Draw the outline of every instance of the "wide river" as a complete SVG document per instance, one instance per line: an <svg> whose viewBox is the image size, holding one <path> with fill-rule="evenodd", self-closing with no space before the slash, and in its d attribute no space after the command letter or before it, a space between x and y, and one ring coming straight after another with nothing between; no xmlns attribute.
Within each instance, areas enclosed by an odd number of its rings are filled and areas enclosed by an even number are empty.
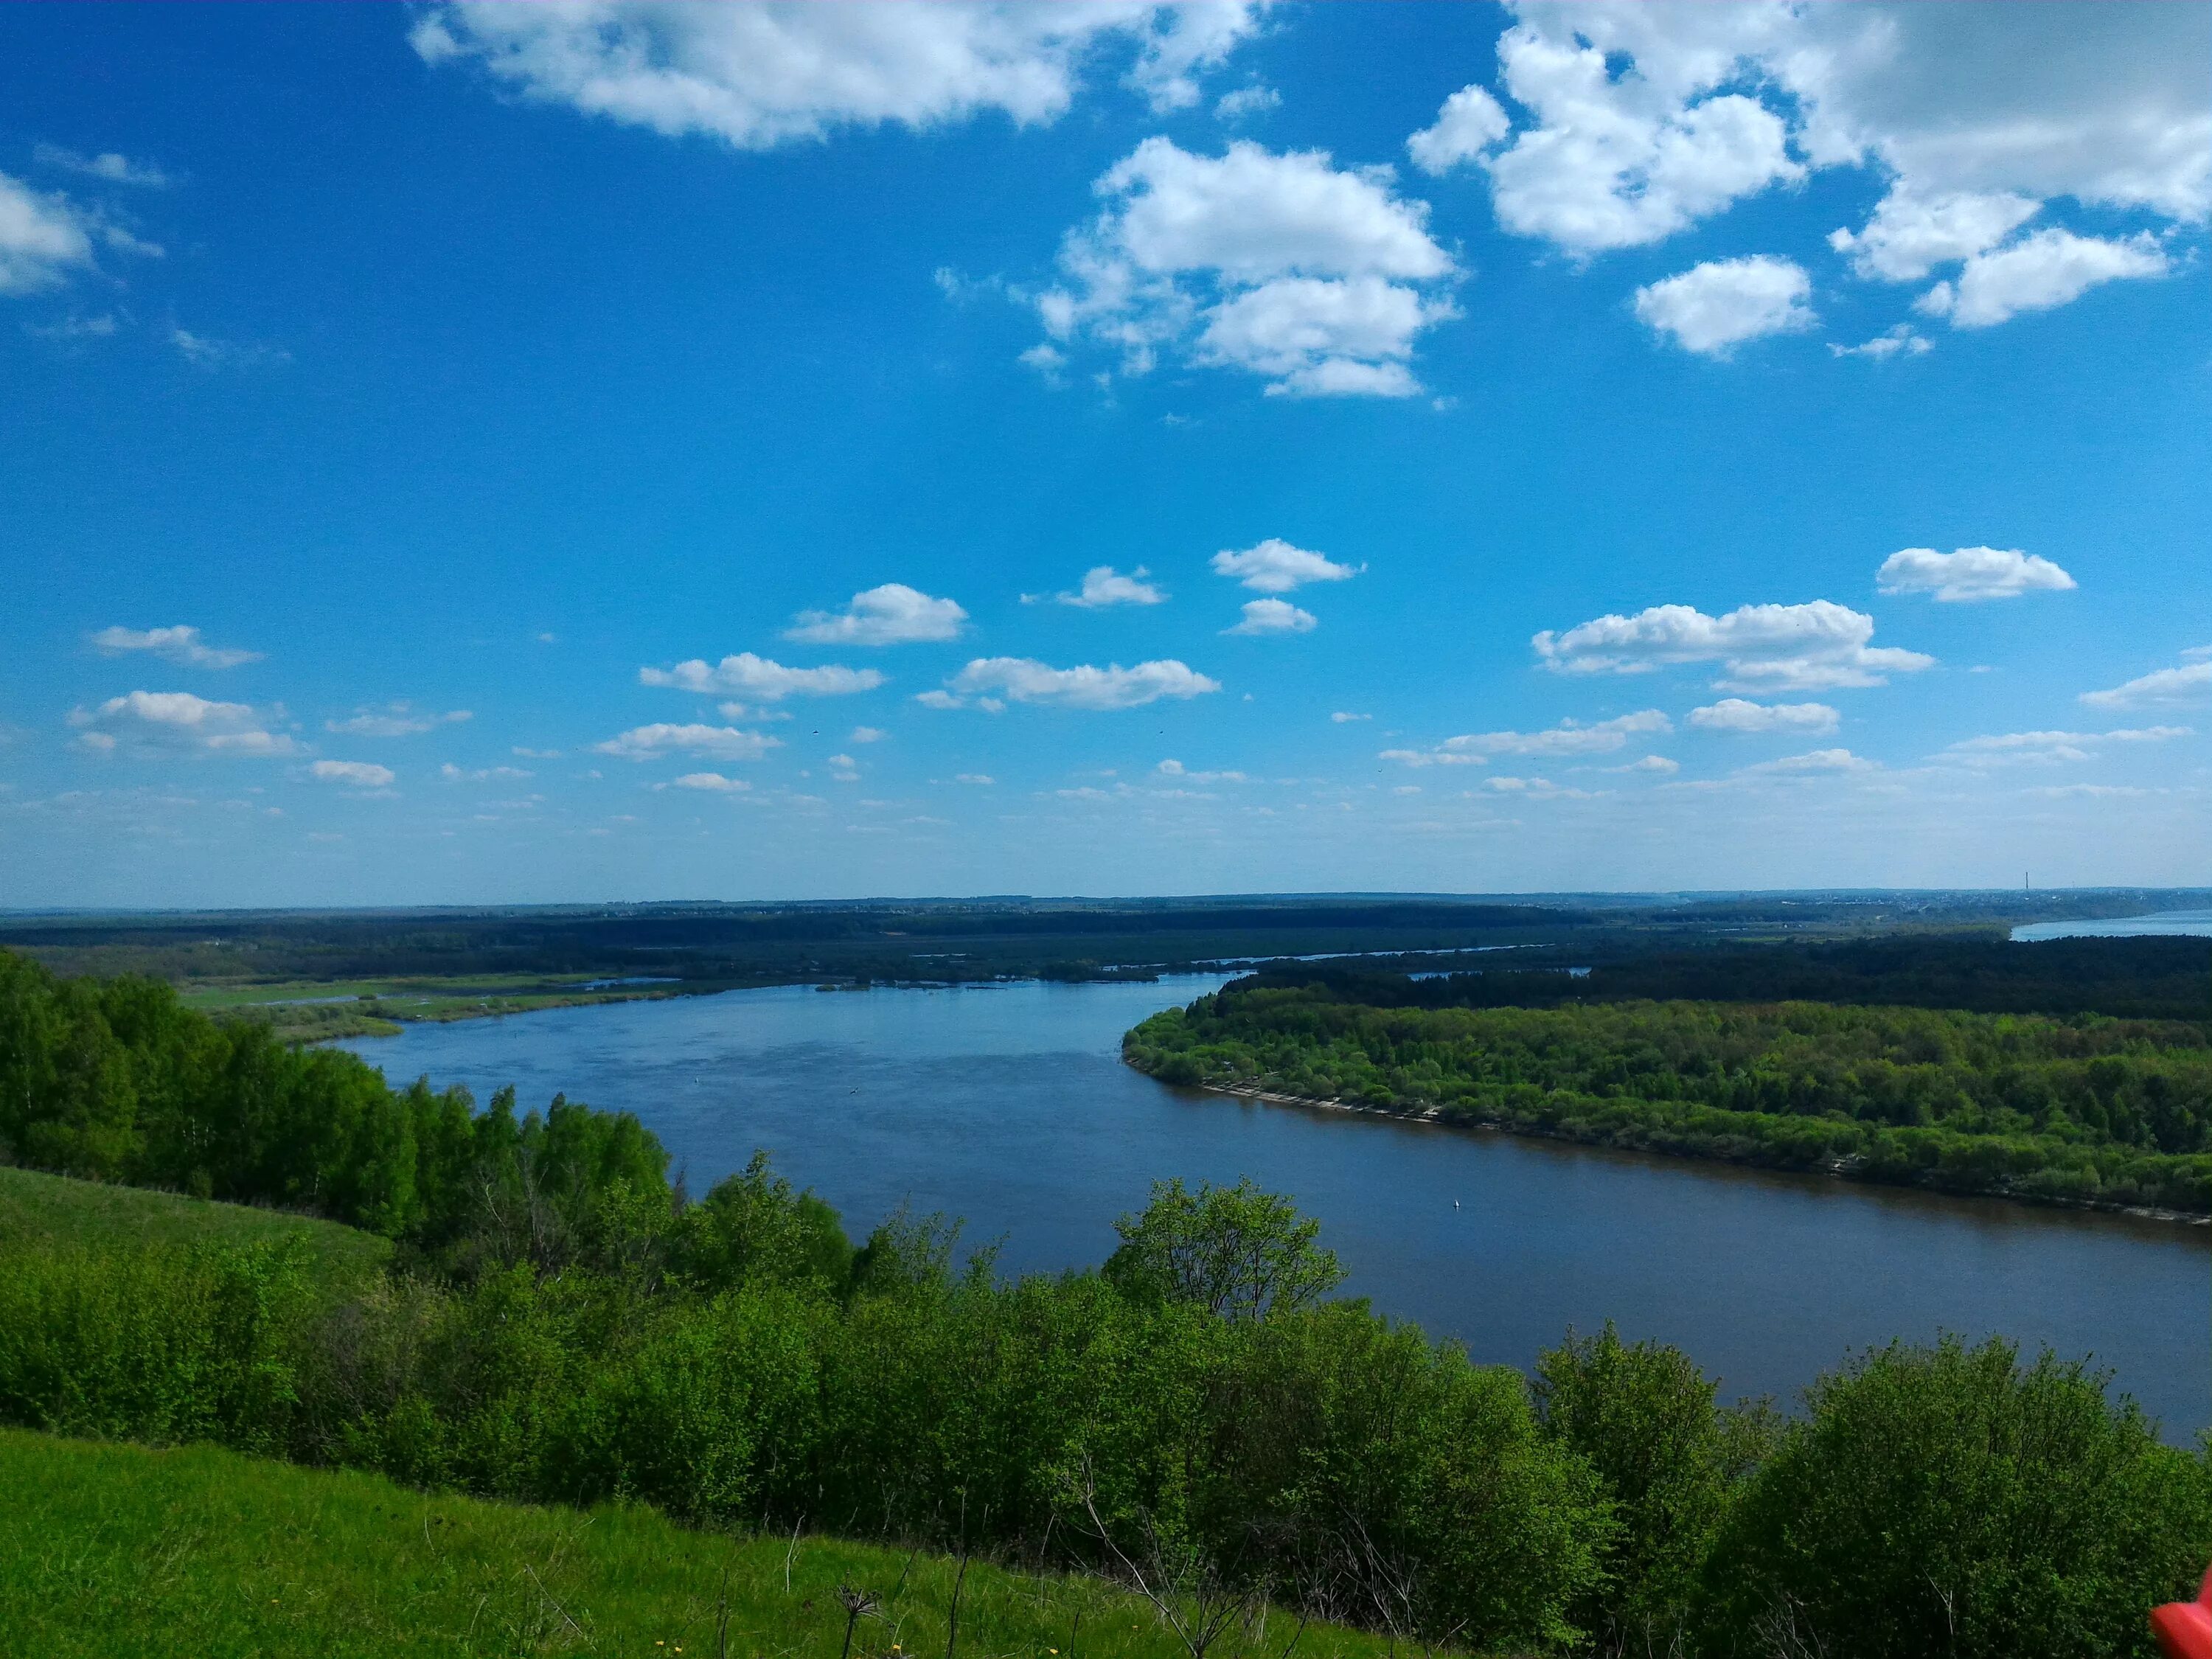
<svg viewBox="0 0 2212 1659"><path fill-rule="evenodd" d="M1626 1334L1680 1344L1733 1394L1772 1394L1784 1401L1853 1348L1951 1330L2094 1356L2180 1442L2212 1422L2212 1229L1752 1171L1224 1097L1164 1086L1119 1063L1120 1035L1142 1017L1222 982L1195 975L1153 985L1047 985L830 993L787 987L435 1025L348 1044L398 1080L465 1084L482 1100L507 1082L538 1107L554 1094L635 1112L659 1135L697 1194L764 1146L781 1171L836 1204L856 1238L900 1203L966 1218L969 1243L1003 1239L1002 1268L1018 1272L1098 1263L1115 1244L1114 1218L1141 1206L1154 1178L1257 1182L1296 1196L1377 1310L1463 1341L1477 1359L1528 1367L1540 1348L1613 1318Z"/></svg>

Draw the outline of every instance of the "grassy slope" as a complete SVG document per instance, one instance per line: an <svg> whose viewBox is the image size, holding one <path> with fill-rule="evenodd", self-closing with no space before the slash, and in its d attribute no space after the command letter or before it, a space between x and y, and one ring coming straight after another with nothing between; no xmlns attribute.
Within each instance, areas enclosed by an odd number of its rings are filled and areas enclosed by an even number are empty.
<svg viewBox="0 0 2212 1659"><path fill-rule="evenodd" d="M944 1653L954 1565L943 1559L811 1538L741 1540L681 1529L643 1510L560 1510L422 1495L372 1476L302 1469L202 1447L159 1450L0 1431L0 1626L9 1654L258 1656L566 1654L715 1656L720 1597L727 1594L727 1652L760 1659L837 1659L846 1628L836 1587L848 1583L882 1599L884 1618L864 1620L853 1644L854 1659L879 1659L895 1643L917 1657ZM958 1654L983 1659L1171 1659L1182 1650L1145 1604L1096 1580L1024 1576L976 1564L969 1569L961 1601ZM1316 1626L1299 1641L1298 1659L1378 1659L1382 1642ZM1273 1630L1216 1649L1224 1659L1277 1659L1296 1627L1276 1613Z"/></svg>
<svg viewBox="0 0 2212 1659"><path fill-rule="evenodd" d="M391 1253L389 1242L354 1228L298 1215L0 1166L0 1259L13 1243L52 1243L107 1248L118 1243L170 1247L202 1243L240 1244L297 1233L307 1240L317 1276L335 1290L356 1280L382 1264Z"/></svg>

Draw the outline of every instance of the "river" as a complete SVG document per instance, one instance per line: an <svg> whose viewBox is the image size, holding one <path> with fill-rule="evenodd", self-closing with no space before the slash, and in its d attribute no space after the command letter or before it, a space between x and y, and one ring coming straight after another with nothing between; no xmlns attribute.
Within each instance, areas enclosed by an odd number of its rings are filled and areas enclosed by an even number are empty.
<svg viewBox="0 0 2212 1659"><path fill-rule="evenodd" d="M780 1170L836 1205L857 1238L899 1203L965 1217L969 1243L1000 1239L1008 1272L1097 1264L1114 1246L1114 1218L1143 1205L1152 1178L1232 1181L1243 1174L1297 1198L1377 1310L1463 1341L1476 1359L1526 1366L1570 1326L1674 1342L1722 1379L1725 1394L1771 1394L1784 1402L1852 1348L1948 1329L2094 1356L2180 1442L2212 1422L2212 1229L1762 1172L1208 1095L1162 1085L1118 1062L1120 1035L1146 1014L1213 988L1221 976L1189 976L1155 984L1018 985L823 993L802 986L571 1009L441 1025L345 1044L400 1080L466 1084L481 1099L511 1082L527 1107L555 1094L635 1112L659 1135L697 1194L765 1146Z"/></svg>

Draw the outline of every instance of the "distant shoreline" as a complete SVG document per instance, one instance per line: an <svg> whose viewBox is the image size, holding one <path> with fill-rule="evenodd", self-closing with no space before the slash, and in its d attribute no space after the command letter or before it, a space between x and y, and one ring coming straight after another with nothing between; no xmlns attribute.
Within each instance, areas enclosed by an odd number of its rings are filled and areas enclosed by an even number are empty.
<svg viewBox="0 0 2212 1659"><path fill-rule="evenodd" d="M1763 1170L1784 1175L1821 1176L1860 1185L1921 1192L1941 1197L1990 1198L2042 1208L2087 1211L2197 1227L2212 1227L2212 1215L2157 1207L2013 1193L1998 1188L1966 1188L1923 1182L1885 1181L1861 1176L1851 1167L1853 1160L1839 1159L1805 1167L1686 1152L1479 1117L1447 1117L1442 1107L1412 1108L1365 1104L1337 1097L1316 1098L1249 1086L1179 1083L1167 1085L1266 1103L1377 1117L1455 1129L1484 1130L1523 1138L1598 1147L1687 1164L1705 1164ZM1147 1076L1154 1075L1124 1054L1123 1063Z"/></svg>

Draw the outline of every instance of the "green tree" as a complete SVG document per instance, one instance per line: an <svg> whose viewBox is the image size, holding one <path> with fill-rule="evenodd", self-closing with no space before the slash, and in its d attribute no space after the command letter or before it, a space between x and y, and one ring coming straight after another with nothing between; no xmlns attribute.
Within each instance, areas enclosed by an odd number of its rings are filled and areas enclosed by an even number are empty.
<svg viewBox="0 0 2212 1659"><path fill-rule="evenodd" d="M1151 1202L1139 1216L1123 1216L1115 1225L1122 1243L1105 1263L1105 1277L1125 1292L1140 1299L1187 1302L1228 1320L1258 1320L1313 1305L1335 1288L1345 1276L1334 1253L1318 1245L1319 1222L1300 1216L1290 1199L1263 1192L1247 1176L1230 1188L1203 1182L1194 1194L1178 1179L1153 1183Z"/></svg>
<svg viewBox="0 0 2212 1659"><path fill-rule="evenodd" d="M2046 1353L2023 1367L2014 1346L1995 1339L1972 1348L1948 1335L1932 1347L1891 1344L1808 1390L1809 1416L1793 1425L1725 1527L1706 1571L1706 1651L1721 1655L1826 1654L1870 1659L2086 1659L2152 1653L2146 1610L2188 1592L2212 1552L2212 1475L2204 1460L2163 1445L2131 1400L2108 1401L2106 1376Z"/></svg>

